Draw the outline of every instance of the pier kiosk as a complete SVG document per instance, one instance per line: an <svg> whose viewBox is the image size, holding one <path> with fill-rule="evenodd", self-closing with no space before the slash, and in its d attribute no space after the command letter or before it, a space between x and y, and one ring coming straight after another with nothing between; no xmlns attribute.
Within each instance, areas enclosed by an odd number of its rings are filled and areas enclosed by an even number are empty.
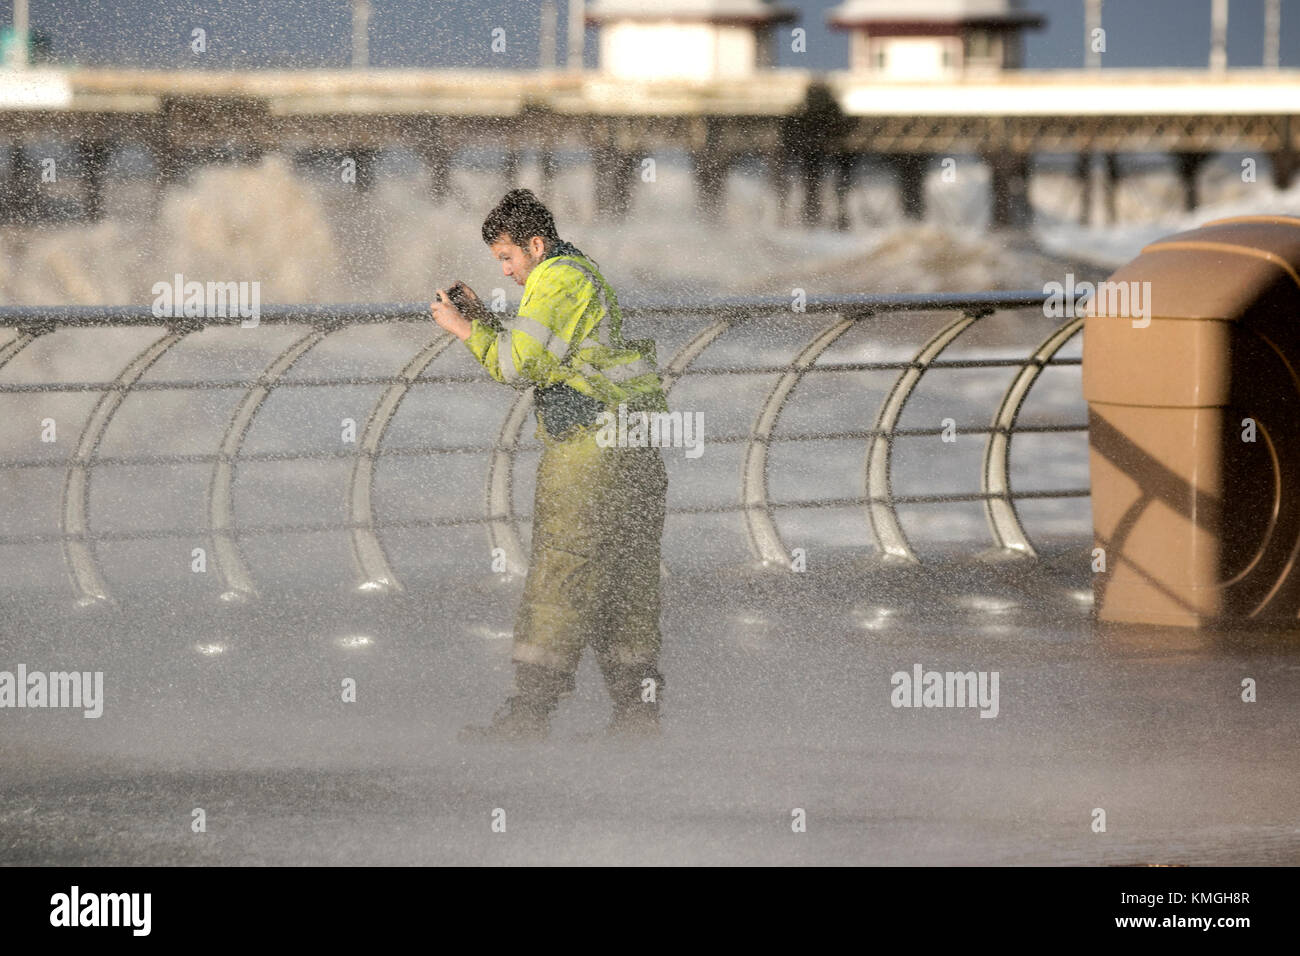
<svg viewBox="0 0 1300 956"><path fill-rule="evenodd" d="M773 65L773 27L794 19L797 12L767 0L592 0L587 7L586 21L599 26L600 69L603 73L620 78L712 80L742 78Z"/></svg>

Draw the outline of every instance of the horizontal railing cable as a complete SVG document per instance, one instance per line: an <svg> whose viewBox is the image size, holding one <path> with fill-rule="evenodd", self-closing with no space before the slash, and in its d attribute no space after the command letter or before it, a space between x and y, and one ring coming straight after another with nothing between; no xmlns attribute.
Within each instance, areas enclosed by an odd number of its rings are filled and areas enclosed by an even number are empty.
<svg viewBox="0 0 1300 956"><path fill-rule="evenodd" d="M390 530L443 528L479 525L495 519L490 515L442 518L381 519L374 522L303 522L241 527L230 532L236 537L256 537L283 534L347 532L362 529ZM40 533L23 535L0 535L0 546L14 546L59 543L68 540L92 542L113 542L160 539L202 538L210 534L210 529L202 527L103 531L81 534ZM861 507L872 504L901 505L943 504L982 502L998 496L977 492L965 493L896 496L889 498L850 497L768 502L767 507L776 510ZM666 508L667 516L686 516L741 513L749 509L747 505L726 504ZM1011 498L1019 500L1064 499L1088 497L1091 489L1017 491ZM532 521L532 514L516 512L511 517L522 522Z"/></svg>
<svg viewBox="0 0 1300 956"><path fill-rule="evenodd" d="M806 297L796 309L791 306L795 296L718 297L714 296L623 297L618 306L625 317L696 315L727 317L743 320L777 312L789 316L843 313L856 319L882 314L936 311L957 311L983 313L999 310L1041 307L1048 297L1044 292L1030 291L955 293L857 294ZM0 306L0 327L50 331L56 328L161 327L239 327L255 317L239 315L233 301L226 310L234 313L221 316L190 316L156 315L152 306ZM387 303L377 304L266 305L256 309L256 325L291 325L332 326L432 321L428 303Z"/></svg>

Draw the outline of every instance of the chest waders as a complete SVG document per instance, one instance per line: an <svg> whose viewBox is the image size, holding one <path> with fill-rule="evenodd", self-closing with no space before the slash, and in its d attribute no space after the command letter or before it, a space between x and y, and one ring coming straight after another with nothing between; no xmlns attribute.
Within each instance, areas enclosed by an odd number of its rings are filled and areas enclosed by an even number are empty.
<svg viewBox="0 0 1300 956"><path fill-rule="evenodd" d="M483 739L542 737L560 697L574 689L574 675L585 646L591 646L615 707L610 731L655 733L663 678L657 666L660 649L660 543L665 519L667 474L660 448L600 447L596 425L573 426L561 437L552 436L540 416L536 433L543 446L537 474L529 567L514 631L515 692L489 728L470 731L469 737Z"/></svg>

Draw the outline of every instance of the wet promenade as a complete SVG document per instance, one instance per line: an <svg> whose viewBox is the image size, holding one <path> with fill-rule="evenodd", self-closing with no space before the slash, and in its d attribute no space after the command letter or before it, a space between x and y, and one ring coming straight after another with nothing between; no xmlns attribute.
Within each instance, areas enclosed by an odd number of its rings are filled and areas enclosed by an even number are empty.
<svg viewBox="0 0 1300 956"><path fill-rule="evenodd" d="M550 741L541 745L472 747L455 742L459 725L487 718L509 686L509 633L522 582L488 576L414 578L402 595L371 599L323 588L284 590L246 607L142 591L111 608L74 608L62 592L6 593L0 667L104 672L104 715L92 720L70 710L6 710L0 744L0 864L826 863L851 864L1294 864L1300 861L1300 648L1293 634L1098 628L1092 621L1086 552L1071 546L1037 563L996 565L965 559L912 568L885 567L848 552L824 556L804 574L677 566L664 581L665 737L635 744L583 736L603 726L608 706L593 661L584 658L577 693L563 704ZM997 717L982 719L978 707L894 707L891 676L922 671L998 673ZM1246 677L1256 681L1257 702L1241 700ZM207 832L192 832L195 808L203 809ZM807 832L793 832L794 810L804 810ZM356 681L356 702L342 700L346 678ZM1105 832L1093 832L1098 808L1105 811Z"/></svg>

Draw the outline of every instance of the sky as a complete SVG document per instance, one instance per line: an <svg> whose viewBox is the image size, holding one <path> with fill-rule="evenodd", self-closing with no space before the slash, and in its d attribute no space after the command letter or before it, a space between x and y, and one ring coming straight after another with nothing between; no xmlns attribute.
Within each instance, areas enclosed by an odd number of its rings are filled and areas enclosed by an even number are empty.
<svg viewBox="0 0 1300 956"><path fill-rule="evenodd" d="M90 65L118 64L155 68L312 68L345 66L350 62L351 0L214 0L190 3L161 0L28 0L33 30L47 32L57 61ZM380 67L473 67L528 68L538 64L539 0L371 0L370 63ZM1208 63L1210 0L1105 0L1103 23L1107 31L1106 67L1201 67ZM1027 36L1027 67L1041 69L1083 66L1083 0L1026 0L1024 7L1047 17L1046 27ZM822 70L841 68L847 63L847 36L825 26L826 13L841 0L782 0L801 13L794 25L807 29L808 52L792 53L787 34L778 45L778 65ZM1229 66L1259 66L1262 61L1264 0L1230 0ZM1300 0L1283 0L1282 65L1300 68ZM558 0L560 46L563 51L568 0ZM194 29L203 29L207 43L202 55L190 49ZM492 52L493 29L504 29L505 51ZM10 24L13 0L0 0L0 18ZM595 49L589 32L587 66L595 66Z"/></svg>

